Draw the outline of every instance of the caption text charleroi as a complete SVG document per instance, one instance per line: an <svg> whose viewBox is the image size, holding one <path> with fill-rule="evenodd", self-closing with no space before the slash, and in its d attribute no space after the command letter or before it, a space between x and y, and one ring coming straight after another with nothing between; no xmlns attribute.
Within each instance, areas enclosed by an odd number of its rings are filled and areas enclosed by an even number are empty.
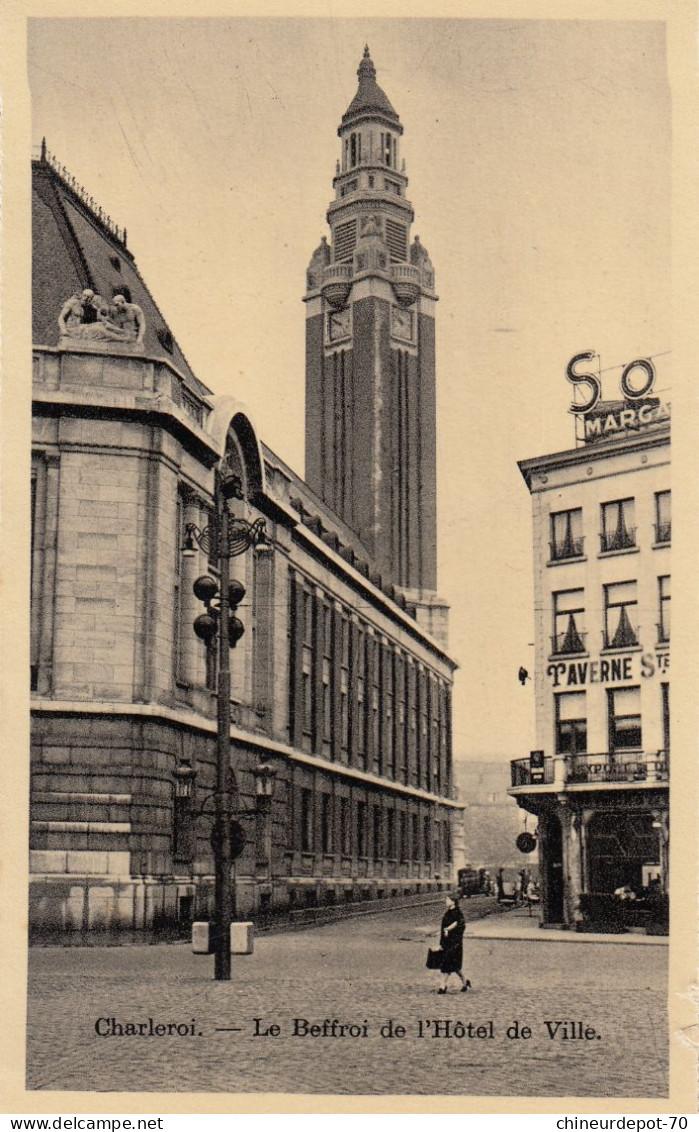
<svg viewBox="0 0 699 1132"><path fill-rule="evenodd" d="M556 1019L525 1023L517 1019L506 1025L489 1020L463 1020L458 1018L420 1019L404 1022L393 1019L377 1022L364 1019L360 1021L344 1021L336 1018L313 1021L300 1016L277 1022L255 1016L246 1027L220 1027L214 1033L228 1030L261 1039L298 1038L343 1039L358 1040L377 1037L382 1039L427 1038L443 1039L524 1040L540 1037L553 1041L577 1041L588 1042L602 1039L602 1035L583 1019ZM152 1018L136 1021L101 1016L95 1021L94 1030L97 1036L106 1038L171 1037L191 1038L204 1037L212 1030L200 1027L195 1018L187 1022L159 1022Z"/></svg>

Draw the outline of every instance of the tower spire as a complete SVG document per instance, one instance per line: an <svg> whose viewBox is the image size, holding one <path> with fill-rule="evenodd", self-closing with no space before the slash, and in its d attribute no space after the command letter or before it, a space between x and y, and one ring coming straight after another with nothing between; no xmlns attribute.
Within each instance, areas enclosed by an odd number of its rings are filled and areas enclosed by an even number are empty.
<svg viewBox="0 0 699 1132"><path fill-rule="evenodd" d="M394 108L376 80L376 70L367 43L358 68L358 90L339 126L340 156L333 182L334 198L326 212L332 239L316 249L307 269L306 476L309 485L358 534L383 577L410 591L434 591L436 576L434 306L434 269L421 243L411 245L410 231L414 213L406 194L408 182L400 152L403 128Z"/></svg>
<svg viewBox="0 0 699 1132"><path fill-rule="evenodd" d="M357 73L361 85L361 83L364 78L375 80L376 76L376 70L370 55L368 43L364 49L363 57L359 65Z"/></svg>
<svg viewBox="0 0 699 1132"><path fill-rule="evenodd" d="M402 132L402 128L399 124L399 118L390 101L376 80L376 70L367 44L357 70L357 75L359 82L357 93L342 119L342 125L361 120L365 115L378 114L390 120L391 124Z"/></svg>

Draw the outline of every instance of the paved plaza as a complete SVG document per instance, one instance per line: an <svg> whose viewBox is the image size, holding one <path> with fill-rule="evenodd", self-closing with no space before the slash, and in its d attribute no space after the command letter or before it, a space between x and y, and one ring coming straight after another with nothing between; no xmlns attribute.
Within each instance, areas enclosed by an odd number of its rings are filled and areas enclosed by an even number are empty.
<svg viewBox="0 0 699 1132"><path fill-rule="evenodd" d="M213 982L213 957L193 955L187 945L33 948L30 957L27 1085L29 1089L96 1091L456 1094L548 1096L665 1097L668 1089L666 1000L667 950L662 941L638 945L642 937L589 942L556 939L523 923L521 913L510 912L475 923L465 938L465 970L474 985L467 994L436 995L437 977L425 968L426 947L434 941L443 906L436 904L369 915L292 933L271 934L257 939L253 956L234 958L232 983ZM469 919L483 911L475 899L463 905Z"/></svg>

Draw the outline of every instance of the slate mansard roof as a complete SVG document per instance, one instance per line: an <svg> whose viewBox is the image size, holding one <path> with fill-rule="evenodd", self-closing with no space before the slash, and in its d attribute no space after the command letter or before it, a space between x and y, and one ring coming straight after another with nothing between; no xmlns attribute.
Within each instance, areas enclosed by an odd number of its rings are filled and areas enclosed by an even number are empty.
<svg viewBox="0 0 699 1132"><path fill-rule="evenodd" d="M119 230L99 207L42 146L42 157L32 160L32 340L36 345L57 346L59 337L57 320L63 304L74 292L89 288L110 300L118 292L142 308L146 322L144 354L171 362L198 395L209 396L211 392L194 374L138 270L133 256L126 246L126 233Z"/></svg>

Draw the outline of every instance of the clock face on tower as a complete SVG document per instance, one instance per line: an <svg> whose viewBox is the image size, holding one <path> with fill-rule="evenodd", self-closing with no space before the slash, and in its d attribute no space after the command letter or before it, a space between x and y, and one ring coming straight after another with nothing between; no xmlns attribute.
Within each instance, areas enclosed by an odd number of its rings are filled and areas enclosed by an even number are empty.
<svg viewBox="0 0 699 1132"><path fill-rule="evenodd" d="M328 317L328 339L333 342L344 339L349 338L351 333L350 312L349 307L343 310L331 312Z"/></svg>
<svg viewBox="0 0 699 1132"><path fill-rule="evenodd" d="M413 342L413 315L411 311L396 306L392 306L392 323L391 330L394 337L407 342Z"/></svg>

